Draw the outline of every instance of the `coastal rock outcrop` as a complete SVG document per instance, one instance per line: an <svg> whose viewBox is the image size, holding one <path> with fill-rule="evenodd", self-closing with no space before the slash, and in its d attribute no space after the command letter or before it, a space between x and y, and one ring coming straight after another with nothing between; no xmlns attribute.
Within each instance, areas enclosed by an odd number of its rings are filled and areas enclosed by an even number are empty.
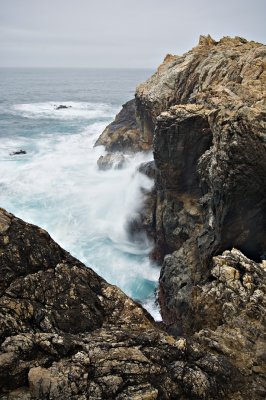
<svg viewBox="0 0 266 400"><path fill-rule="evenodd" d="M201 36L198 46L181 56L168 55L154 75L137 87L135 98L136 118L143 137L153 137L155 187L147 198L146 205L140 214L139 230L141 225L154 238L155 246L151 256L162 264L159 288L159 300L163 319L169 332L175 335L200 335L199 331L209 335L209 328L220 332L229 344L232 337L232 349L227 349L237 359L252 351L249 346L252 341L260 347L265 328L262 323L264 305L252 297L255 292L262 293L264 289L253 286L259 267L261 284L265 285L265 264L261 263L266 254L266 46L239 37L233 38L226 37L217 42L209 36ZM259 308L258 321L253 321L252 301ZM206 290L213 296L211 309L207 303ZM253 282L251 292L246 287L245 278ZM242 310L236 318L233 310L238 308L237 303ZM235 286L230 285L233 278L239 281ZM234 304L232 290L239 300ZM251 386L257 382L252 374ZM254 267L247 273L250 261ZM233 330L233 326L238 326L241 331ZM261 398L253 393L250 398Z"/></svg>
<svg viewBox="0 0 266 400"><path fill-rule="evenodd" d="M21 149L10 153L11 156L16 155L24 155L28 153L24 150Z"/></svg>
<svg viewBox="0 0 266 400"><path fill-rule="evenodd" d="M138 170L154 179L155 185L151 193L146 193L146 204L134 229L145 229L154 238L155 246L152 257L162 263L158 296L164 324L157 324L143 308L57 245L44 230L29 224L0 208L0 400L69 399L131 399L229 400L262 399L266 397L265 341L266 287L266 195L266 49L263 45L240 38L224 38L218 42L209 37L201 37L199 45L183 56L167 56L155 74L137 88L135 100L126 103L114 122L107 127L96 144L105 146L109 152L132 152L154 148L154 162L141 165Z"/></svg>
<svg viewBox="0 0 266 400"><path fill-rule="evenodd" d="M214 258L211 281L198 287L193 296L193 304L198 314L198 320L205 321L205 327L190 337L171 337L157 325L145 310L131 300L116 287L109 284L57 245L44 230L28 224L0 208L0 268L1 274L0 307L0 395L2 400L87 399L210 399L257 399L265 397L265 343L261 333L265 308L265 285L263 279L266 264L257 264L249 260L236 250Z"/></svg>
<svg viewBox="0 0 266 400"><path fill-rule="evenodd" d="M154 156L157 173L155 181L156 189L156 206L154 226L156 244L154 254L162 261L164 255L174 252L171 263L165 260L160 281L160 298L164 321L172 321L178 307L167 300L173 292L166 273L168 263L175 265L178 277L185 283L181 291L177 284L175 290L179 301L179 316L176 320L177 333L191 329L190 321L196 319L191 301L193 288L210 277L210 263L213 256L220 254L225 250L236 247L253 260L259 261L265 257L266 241L265 229L266 225L266 112L265 101L266 95L265 46L238 38L233 39L225 38L217 43L202 38L198 46L156 75L138 88L137 96L149 110L158 108L159 100L152 105L156 96L162 96L161 105L165 104L167 82L172 79L178 80L173 93L175 105L164 111L157 117L154 138ZM181 78L184 75L193 82L188 95L185 84Z"/></svg>
<svg viewBox="0 0 266 400"><path fill-rule="evenodd" d="M232 38L226 37L217 42L209 36L201 36L198 46L182 56L167 56L154 75L137 87L135 99L136 115L139 128L145 137L153 137L153 147L156 172L155 178L155 189L147 199L146 205L140 217L144 227L156 241L152 257L163 263L164 255L179 251L178 257L174 257L178 265L179 274L184 274L185 280L189 279L192 285L187 285L186 292L209 277L211 258L235 246L257 262L265 257L266 241L266 99L266 47L262 44L248 41L240 37ZM160 285L162 310L171 309L170 303L166 309L162 302L168 290L167 279L163 281L161 276ZM181 332L187 324L187 309L192 309L188 301L191 293L185 296L184 321L179 320ZM167 315L163 312L163 318L168 319Z"/></svg>

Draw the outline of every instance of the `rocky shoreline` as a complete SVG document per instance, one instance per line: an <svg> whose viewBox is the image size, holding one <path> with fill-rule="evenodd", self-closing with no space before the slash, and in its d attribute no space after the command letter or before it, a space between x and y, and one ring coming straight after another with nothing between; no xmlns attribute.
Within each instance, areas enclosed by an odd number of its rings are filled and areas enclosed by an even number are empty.
<svg viewBox="0 0 266 400"><path fill-rule="evenodd" d="M176 337L170 336L156 324L146 311L120 291L117 287L110 285L89 268L85 266L57 245L44 230L26 223L1 209L0 214L0 266L2 275L0 305L0 336L1 342L0 361L1 400L56 399L217 399L226 398L230 399L253 398L263 398L265 391L263 374L265 370L265 344L261 335L265 310L265 264L257 264L249 260L237 250L228 251L213 259L212 280L201 286L193 293L198 319L194 335Z"/></svg>
<svg viewBox="0 0 266 400"><path fill-rule="evenodd" d="M104 145L109 154L98 162L103 170L123 160L123 153L154 150L154 162L140 166L139 170L154 179L155 184L151 193L146 194L146 203L137 221L132 221L132 231L144 229L153 239L155 246L151 256L162 264L159 286L159 300L164 326L157 325L145 310L57 245L44 230L26 223L0 208L0 267L1 271L0 294L0 400L59 399L147 399L230 399L235 400L264 399L266 395L266 342L265 338L266 290L266 195L266 49L264 45L239 38L223 38L217 43L209 36L200 38L198 46L182 56L168 55L153 76L137 87L135 99L125 104L113 123L108 126L95 145Z"/></svg>

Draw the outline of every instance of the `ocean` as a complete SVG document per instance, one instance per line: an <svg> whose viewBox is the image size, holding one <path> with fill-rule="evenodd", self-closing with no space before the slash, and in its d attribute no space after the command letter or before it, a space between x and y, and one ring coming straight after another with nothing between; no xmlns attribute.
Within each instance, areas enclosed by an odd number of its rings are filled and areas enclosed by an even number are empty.
<svg viewBox="0 0 266 400"><path fill-rule="evenodd" d="M42 227L64 248L94 270L109 282L118 286L128 295L141 303L159 321L161 316L155 303L155 293L159 275L159 268L150 261L148 256L153 244L144 236L136 243L131 242L126 227L128 222L143 204L143 189L149 190L154 182L136 170L140 162L152 160L152 154L138 154L128 157L124 168L100 171L97 166L97 160L101 154L105 154L103 147L94 147L94 143L107 124L111 122L123 103L133 98L136 85L151 76L152 70L127 69L17 69L0 69L0 206L26 221ZM11 154L22 149L26 154ZM56 109L59 105L64 105L69 108Z"/></svg>

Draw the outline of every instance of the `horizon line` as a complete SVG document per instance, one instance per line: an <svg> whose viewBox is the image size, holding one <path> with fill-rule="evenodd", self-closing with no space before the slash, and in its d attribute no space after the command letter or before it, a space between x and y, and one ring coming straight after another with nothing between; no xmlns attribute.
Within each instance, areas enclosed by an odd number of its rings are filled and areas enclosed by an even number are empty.
<svg viewBox="0 0 266 400"><path fill-rule="evenodd" d="M0 66L0 69L153 69L153 70L157 68L155 67L92 67L88 66L84 67L76 66L66 66L68 67L62 66L43 66L45 67L37 66Z"/></svg>

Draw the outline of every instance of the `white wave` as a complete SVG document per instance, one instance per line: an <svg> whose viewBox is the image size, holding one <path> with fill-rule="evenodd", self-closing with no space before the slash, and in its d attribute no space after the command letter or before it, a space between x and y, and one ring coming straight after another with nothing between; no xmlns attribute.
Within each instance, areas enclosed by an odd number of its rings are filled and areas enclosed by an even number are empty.
<svg viewBox="0 0 266 400"><path fill-rule="evenodd" d="M48 230L52 237L75 256L80 259L110 282L117 285L129 295L144 302L151 313L158 319L158 309L154 306L152 293L158 281L159 269L150 262L147 256L152 245L146 237L141 243L133 243L129 240L126 227L128 219L138 211L143 202L142 188L149 190L154 182L136 170L140 162L152 160L152 155L139 153L128 157L125 168L100 171L97 166L97 160L103 152L103 147L93 147L95 141L105 124L95 123L79 134L41 134L32 138L2 139L3 149L26 147L28 154L23 158L6 156L5 161L0 158L0 204L23 219L43 227ZM149 293L150 298L145 300L145 293Z"/></svg>
<svg viewBox="0 0 266 400"><path fill-rule="evenodd" d="M29 118L37 119L41 118L48 119L68 120L77 119L89 119L87 120L102 118L111 118L118 111L117 107L112 106L104 103L78 102L56 102L50 101L52 102L30 103L18 104L14 105L11 111L19 114L24 117ZM56 109L60 106L64 106L68 108Z"/></svg>

